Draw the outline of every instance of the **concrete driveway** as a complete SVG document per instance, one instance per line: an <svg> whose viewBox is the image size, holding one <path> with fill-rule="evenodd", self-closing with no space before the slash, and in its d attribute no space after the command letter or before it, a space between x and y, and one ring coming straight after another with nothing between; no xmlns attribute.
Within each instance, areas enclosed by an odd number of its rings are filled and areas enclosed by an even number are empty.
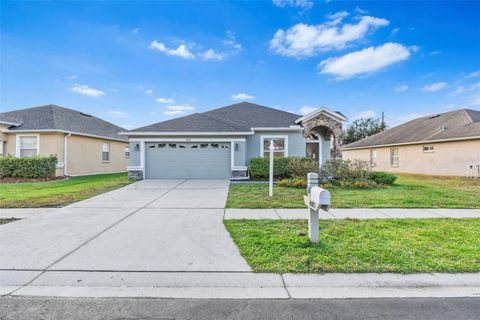
<svg viewBox="0 0 480 320"><path fill-rule="evenodd" d="M228 191L229 180L144 180L116 190L79 202L56 211L34 216L24 220L0 226L0 269L6 270L19 269L34 271L57 270L101 271L250 271L249 266L241 256L223 225L224 208Z"/></svg>

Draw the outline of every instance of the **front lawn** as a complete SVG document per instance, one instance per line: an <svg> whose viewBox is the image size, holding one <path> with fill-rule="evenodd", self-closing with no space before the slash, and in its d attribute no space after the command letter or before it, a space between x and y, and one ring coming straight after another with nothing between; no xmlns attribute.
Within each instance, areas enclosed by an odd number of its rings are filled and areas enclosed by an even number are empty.
<svg viewBox="0 0 480 320"><path fill-rule="evenodd" d="M308 237L307 220L225 220L224 222L232 237L254 272L298 273L339 272L345 273L354 272L393 272L406 273L429 272L480 272L480 219L399 219L377 220L345 220L320 220L320 244L310 244Z"/></svg>
<svg viewBox="0 0 480 320"><path fill-rule="evenodd" d="M103 174L88 176L74 177L64 180L28 183L4 183L0 184L0 208L15 208L54 207L60 207L124 186L130 183L126 173L118 173L116 174Z"/></svg>
<svg viewBox="0 0 480 320"><path fill-rule="evenodd" d="M341 208L460 208L480 208L480 180L472 180L456 177L445 177L414 175L399 174L397 180L393 186L374 189L346 189L333 187L329 189L332 197L332 207ZM306 193L305 189L300 189L274 186L274 197L268 198L268 184L231 184L226 208L304 208L303 197Z"/></svg>

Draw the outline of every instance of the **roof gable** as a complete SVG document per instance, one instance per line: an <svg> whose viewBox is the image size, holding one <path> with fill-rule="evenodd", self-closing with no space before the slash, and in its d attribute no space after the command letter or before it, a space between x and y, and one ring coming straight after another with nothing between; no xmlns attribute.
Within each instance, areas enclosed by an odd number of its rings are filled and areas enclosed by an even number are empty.
<svg viewBox="0 0 480 320"><path fill-rule="evenodd" d="M146 126L129 131L131 132L249 132L253 128L283 128L295 125L295 121L299 116L291 113L247 102L235 104L201 113L197 113L178 118L165 121Z"/></svg>
<svg viewBox="0 0 480 320"><path fill-rule="evenodd" d="M389 145L440 140L459 139L473 137L480 137L480 111L465 109L461 109L455 111L434 115L418 118L408 122L355 142L344 146L345 149L354 148L361 148L374 146Z"/></svg>
<svg viewBox="0 0 480 320"><path fill-rule="evenodd" d="M43 106L23 109L2 113L0 113L0 122L3 119L14 119L18 125L9 128L10 131L15 131L56 130L102 137L115 139L126 140L125 137L119 135L118 133L126 130L102 119L75 110L62 107L55 105L47 105Z"/></svg>

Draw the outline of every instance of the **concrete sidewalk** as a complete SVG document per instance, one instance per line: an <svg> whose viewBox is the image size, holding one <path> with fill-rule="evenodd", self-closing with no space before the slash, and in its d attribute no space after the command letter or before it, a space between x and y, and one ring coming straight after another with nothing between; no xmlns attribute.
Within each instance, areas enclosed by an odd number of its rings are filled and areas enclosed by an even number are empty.
<svg viewBox="0 0 480 320"><path fill-rule="evenodd" d="M404 218L480 218L480 209L413 209L387 208L383 209L367 208L353 209L331 209L327 212L321 212L319 219L344 219L348 218L355 219L381 219ZM308 209L226 209L224 219L308 219Z"/></svg>
<svg viewBox="0 0 480 320"><path fill-rule="evenodd" d="M327 274L273 274L242 272L106 272L84 271L30 271L2 270L0 274L0 294L14 296L82 297L127 297L218 299L320 299L347 298L393 298L416 297L480 297L480 273L460 274L446 274L436 273L407 275L386 273L346 274L337 273Z"/></svg>

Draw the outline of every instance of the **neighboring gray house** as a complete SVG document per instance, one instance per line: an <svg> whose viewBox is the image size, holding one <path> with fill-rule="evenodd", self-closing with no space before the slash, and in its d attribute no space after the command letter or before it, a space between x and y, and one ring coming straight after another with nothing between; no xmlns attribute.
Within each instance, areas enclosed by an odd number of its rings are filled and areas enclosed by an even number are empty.
<svg viewBox="0 0 480 320"><path fill-rule="evenodd" d="M129 177L137 179L148 178L221 178L244 179L248 177L248 166L251 158L256 157L267 156L267 147L272 139L276 148L274 156L310 156L321 164L330 158L339 148L338 138L341 132L342 122L347 119L340 113L321 108L303 117L295 114L250 103L244 102L201 113L197 113L120 133L129 137L130 145Z"/></svg>

